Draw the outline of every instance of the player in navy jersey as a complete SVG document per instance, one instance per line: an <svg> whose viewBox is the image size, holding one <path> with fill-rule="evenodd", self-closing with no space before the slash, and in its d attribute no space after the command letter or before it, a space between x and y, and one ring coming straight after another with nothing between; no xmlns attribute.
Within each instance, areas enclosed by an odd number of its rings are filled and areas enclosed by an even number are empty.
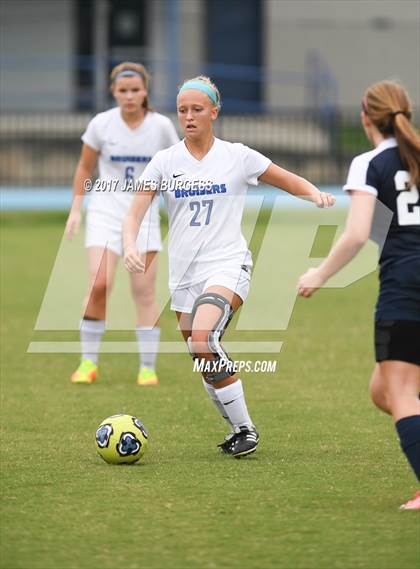
<svg viewBox="0 0 420 569"><path fill-rule="evenodd" d="M117 103L116 107L98 114L91 120L82 136L83 145L80 159L74 178L74 197L65 232L70 239L79 228L81 217L81 207L87 181L89 184L98 163L99 176L90 193L86 224L86 247L88 251L89 289L80 330L82 353L81 363L71 377L72 383L92 383L97 377L98 353L101 339L105 330L106 302L113 284L118 261L122 254L122 222L134 196L134 182L157 151L170 146L179 140L174 127L169 119L153 110L148 101L149 74L142 64L125 62L116 66L111 73L111 92ZM136 334L139 346L140 364L137 380L138 385L153 385L158 382L155 366L159 343L158 311L155 300L156 258L161 248L159 210L157 201L149 209L136 239L148 269L143 275L131 275L130 282L132 295L136 310Z"/></svg>
<svg viewBox="0 0 420 569"><path fill-rule="evenodd" d="M367 137L374 144L375 149L355 157L351 165L344 189L351 194L351 204L345 231L328 256L318 268L310 270L299 279L299 295L309 297L357 254L369 237L380 217L384 204L392 214L391 223L380 256L380 287L375 314L375 338L376 364L370 383L371 398L379 408L393 417L403 450L417 477L420 482L420 405L418 397L420 385L420 137L411 124L411 108L407 92L398 84L390 81L383 81L368 88L362 100L361 120ZM420 509L420 491L414 498L403 505L402 509Z"/></svg>
<svg viewBox="0 0 420 569"><path fill-rule="evenodd" d="M220 93L207 77L200 76L187 81L180 88L177 99L178 120L185 135L184 140L165 150L158 152L147 166L140 179L144 191L138 191L124 223L124 246L126 267L130 272L143 271L143 266L135 242L135 236L144 214L156 194L155 187L164 194L169 220L169 265L171 297L171 309L176 312L181 330L193 357L205 362L206 369L202 372L204 388L220 414L227 422L231 431L220 447L222 451L237 458L254 452L260 439L247 408L242 383L221 343L221 339L234 313L246 299L249 289L252 257L240 228L248 185L257 186L260 181L283 189L294 195L310 200L319 207L330 207L335 201L331 194L321 192L308 181L275 165L266 157L243 144L224 141L214 137L213 126L220 110Z"/></svg>

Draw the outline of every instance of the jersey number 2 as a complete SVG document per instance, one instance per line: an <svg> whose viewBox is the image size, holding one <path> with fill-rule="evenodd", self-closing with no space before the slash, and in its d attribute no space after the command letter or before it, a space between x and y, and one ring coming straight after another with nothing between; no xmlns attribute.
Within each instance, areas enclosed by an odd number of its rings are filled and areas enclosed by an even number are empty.
<svg viewBox="0 0 420 569"><path fill-rule="evenodd" d="M399 170L395 175L394 180L396 189L399 193L396 200L397 206L398 222L400 226L413 225L420 225L420 205L415 205L419 199L419 193L418 189L415 185L409 186L410 183L409 174L406 170ZM413 206L410 212L409 205Z"/></svg>

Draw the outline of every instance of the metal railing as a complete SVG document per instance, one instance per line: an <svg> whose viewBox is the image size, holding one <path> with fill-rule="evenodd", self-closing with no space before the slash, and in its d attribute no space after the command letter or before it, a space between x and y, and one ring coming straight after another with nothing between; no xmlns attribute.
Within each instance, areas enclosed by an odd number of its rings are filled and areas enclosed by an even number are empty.
<svg viewBox="0 0 420 569"><path fill-rule="evenodd" d="M278 164L307 178L316 184L337 185L343 182L352 156L371 148L360 125L359 109L348 109L337 112L325 112L311 110L301 111L291 110L267 114L221 115L216 124L216 136L226 140L243 143L262 152ZM79 156L82 143L80 139L92 115L88 113L44 113L40 114L5 114L0 119L0 185L4 187L43 187L71 185L74 172ZM171 116L175 124L177 117Z"/></svg>
<svg viewBox="0 0 420 569"><path fill-rule="evenodd" d="M224 139L243 143L262 152L279 164L306 177L319 184L338 184L342 182L351 157L369 147L359 123L358 111L323 113L319 111L298 111L294 110L268 114L219 116L216 127L216 135ZM0 120L0 185L17 187L70 186L81 148L80 137L92 115L85 113L70 114L64 113L44 113L40 114L4 114Z"/></svg>

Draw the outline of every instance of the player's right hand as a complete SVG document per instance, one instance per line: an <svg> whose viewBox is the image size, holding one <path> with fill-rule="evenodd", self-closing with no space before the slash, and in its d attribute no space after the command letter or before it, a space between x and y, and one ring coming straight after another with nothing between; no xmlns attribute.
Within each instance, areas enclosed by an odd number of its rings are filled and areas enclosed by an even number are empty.
<svg viewBox="0 0 420 569"><path fill-rule="evenodd" d="M327 208L331 207L335 204L336 200L335 196L333 194L325 192L319 192L319 195L315 198L315 203L318 208Z"/></svg>
<svg viewBox="0 0 420 569"><path fill-rule="evenodd" d="M325 282L325 278L321 274L319 268L311 268L299 278L298 285L298 294L303 297L308 298L312 296Z"/></svg>
<svg viewBox="0 0 420 569"><path fill-rule="evenodd" d="M70 213L66 223L65 232L66 237L70 240L79 232L81 221L81 211L70 211Z"/></svg>
<svg viewBox="0 0 420 569"><path fill-rule="evenodd" d="M139 252L136 247L128 247L124 253L124 263L127 270L132 273L141 273L145 271L145 265Z"/></svg>

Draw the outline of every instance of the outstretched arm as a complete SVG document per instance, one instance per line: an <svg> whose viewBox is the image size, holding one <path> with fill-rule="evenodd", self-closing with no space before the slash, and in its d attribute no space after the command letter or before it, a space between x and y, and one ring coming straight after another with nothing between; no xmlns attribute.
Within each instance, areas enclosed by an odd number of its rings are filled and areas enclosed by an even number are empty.
<svg viewBox="0 0 420 569"><path fill-rule="evenodd" d="M352 191L350 208L345 229L335 245L327 257L318 268L311 268L305 274L300 277L298 285L298 294L304 297L310 297L315 292L330 278L354 258L368 239L370 234L376 198L372 195L365 192L357 191Z"/></svg>
<svg viewBox="0 0 420 569"><path fill-rule="evenodd" d="M317 207L324 208L331 207L335 202L335 198L331 193L322 192L307 180L272 163L262 175L258 179L262 182L284 190L297 197L311 201L315 203Z"/></svg>

